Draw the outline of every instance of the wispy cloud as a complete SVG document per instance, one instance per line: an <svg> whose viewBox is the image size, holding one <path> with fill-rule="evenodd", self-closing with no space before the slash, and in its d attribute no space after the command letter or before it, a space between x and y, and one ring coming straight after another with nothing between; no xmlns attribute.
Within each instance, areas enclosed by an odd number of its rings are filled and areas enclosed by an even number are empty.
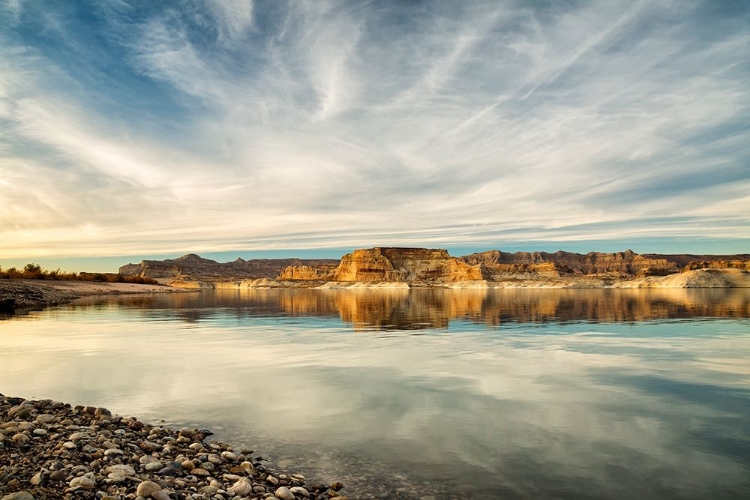
<svg viewBox="0 0 750 500"><path fill-rule="evenodd" d="M505 241L557 241L707 238L723 241L750 238L750 100L746 82L750 80L750 7L709 2L611 2L582 5L499 5L495 2L407 4L400 2L282 2L213 0L168 6L146 2L115 0L92 5L5 1L0 12L0 118L0 239L0 258L48 255L107 255L165 253L192 248L203 251L236 249L348 247L375 244L502 246Z"/></svg>

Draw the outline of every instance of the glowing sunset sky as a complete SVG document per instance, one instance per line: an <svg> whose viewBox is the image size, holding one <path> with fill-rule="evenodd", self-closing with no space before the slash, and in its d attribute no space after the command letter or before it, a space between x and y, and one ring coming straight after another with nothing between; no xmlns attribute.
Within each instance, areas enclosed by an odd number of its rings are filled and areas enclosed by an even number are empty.
<svg viewBox="0 0 750 500"><path fill-rule="evenodd" d="M0 265L5 267L33 260L49 266L79 261L78 267L113 269L129 260L194 252L207 256L340 255L342 250L378 245L442 247L458 253L491 248L734 253L750 251L750 1L485 1L262 1L218 0L193 2L0 0Z"/></svg>

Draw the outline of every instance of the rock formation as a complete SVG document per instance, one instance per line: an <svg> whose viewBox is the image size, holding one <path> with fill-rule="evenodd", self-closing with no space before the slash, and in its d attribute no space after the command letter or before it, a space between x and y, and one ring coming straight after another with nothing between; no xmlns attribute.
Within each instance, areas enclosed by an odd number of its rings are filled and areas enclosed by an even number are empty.
<svg viewBox="0 0 750 500"><path fill-rule="evenodd" d="M510 253L494 250L469 255L460 258L468 263L484 265L492 274L512 272L514 268L506 266L513 265L525 265L529 268L517 268L529 272L536 272L539 276L568 275L592 275L621 277L634 276L644 270L649 270L648 275L659 273L669 274L679 272L678 265L660 256L645 257L630 250L624 252L608 253L591 252L586 254L582 254L559 251L554 253L540 252L524 252ZM534 268L533 265L550 264L556 264L553 268Z"/></svg>
<svg viewBox="0 0 750 500"><path fill-rule="evenodd" d="M716 260L710 261L703 260L699 261L691 261L681 270L684 272L692 270L707 269L739 269L747 271L750 271L750 260Z"/></svg>
<svg viewBox="0 0 750 500"><path fill-rule="evenodd" d="M277 279L284 281L293 280L302 280L325 281L334 280L335 278L337 265L323 265L316 267L305 265L301 265L297 266L288 266L282 270Z"/></svg>
<svg viewBox="0 0 750 500"><path fill-rule="evenodd" d="M316 269L330 267L334 267L338 264L338 260L328 259L256 259L246 260L239 258L232 262L222 263L193 254L188 254L176 259L169 259L161 261L153 260L144 260L139 264L128 264L120 267L119 273L124 276L137 276L155 279L165 283L175 280L192 280L211 281L231 279L266 278L275 278L286 268L290 266L305 266Z"/></svg>
<svg viewBox="0 0 750 500"><path fill-rule="evenodd" d="M356 250L337 261L329 259L238 259L232 262L221 263L192 254L162 261L145 260L140 263L122 266L119 273L125 276L138 276L188 288L241 286L324 286L347 286L358 283L368 286L434 286L471 287L494 282L495 286L533 285L572 286L610 286L619 281L670 276L681 272L705 269L737 269L743 272L750 272L750 255L713 256L703 255L698 259L687 260L690 255L640 255L630 250L615 253L529 252L511 253L493 250L456 258L441 249L377 247Z"/></svg>
<svg viewBox="0 0 750 500"><path fill-rule="evenodd" d="M480 266L472 265L450 256L446 250L438 249L404 248L383 248L377 247L370 249L360 249L344 256L328 279L340 282L405 282L425 285L477 280L485 279ZM319 275L328 275L327 271L322 269L317 273L298 267L286 268L279 276L279 280L294 276L299 280L317 280Z"/></svg>

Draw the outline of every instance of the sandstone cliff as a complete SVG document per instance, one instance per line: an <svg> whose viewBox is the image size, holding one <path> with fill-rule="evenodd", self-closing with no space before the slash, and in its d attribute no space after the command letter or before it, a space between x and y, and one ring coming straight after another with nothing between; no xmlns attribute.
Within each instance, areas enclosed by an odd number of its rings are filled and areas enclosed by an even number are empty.
<svg viewBox="0 0 750 500"><path fill-rule="evenodd" d="M338 260L326 259L256 259L246 260L239 258L232 262L222 263L193 254L188 254L179 258L160 261L154 260L144 260L137 264L128 264L120 267L119 274L126 276L139 276L155 279L161 282L182 281L212 281L234 279L241 279L274 278L286 268L290 266L304 266L317 269L332 268L338 264Z"/></svg>
<svg viewBox="0 0 750 500"><path fill-rule="evenodd" d="M318 267L314 267L306 265L301 265L299 266L288 266L282 270L278 276L278 280L286 281L287 280L301 280L324 281L334 280L335 278L337 265L323 265Z"/></svg>
<svg viewBox="0 0 750 500"><path fill-rule="evenodd" d="M618 277L636 276L640 273L644 275L662 275L679 272L677 264L659 256L645 257L630 250L624 252L608 253L591 252L586 254L582 254L560 251L554 253L540 252L522 252L510 253L494 250L473 254L459 258L470 264L484 265L492 275L502 275L515 270L512 266L529 266L526 272L536 272L541 276L580 275L598 275ZM534 268L542 264L554 264L554 267Z"/></svg>
<svg viewBox="0 0 750 500"><path fill-rule="evenodd" d="M325 259L269 259L243 260L221 263L192 254L162 261L145 260L138 264L128 264L120 268L120 275L152 278L161 282L189 288L244 287L309 287L438 286L456 288L481 287L581 287L632 286L699 286L704 283L708 286L743 286L743 275L718 278L707 274L692 275L685 284L679 279L658 279L694 271L710 269L733 269L746 273L750 270L750 259L743 255L721 256L699 256L703 259L685 261L686 255L675 256L651 254L642 256L630 250L615 253L527 252L510 253L495 250L454 258L442 249L377 247L357 250L342 257L340 261Z"/></svg>
<svg viewBox="0 0 750 500"><path fill-rule="evenodd" d="M340 282L406 282L411 284L422 285L449 283L463 281L482 280L484 277L481 266L471 265L450 256L446 250L438 249L404 248L383 248L378 247L370 249L360 249L344 256L335 270L329 274L327 270L312 270L299 267L287 268L280 274L278 279L319 280L328 280ZM331 276L328 278L321 278L321 276Z"/></svg>
<svg viewBox="0 0 750 500"><path fill-rule="evenodd" d="M709 261L703 260L701 261L691 261L683 268L683 272L702 269L739 269L747 271L750 271L750 260L715 260Z"/></svg>

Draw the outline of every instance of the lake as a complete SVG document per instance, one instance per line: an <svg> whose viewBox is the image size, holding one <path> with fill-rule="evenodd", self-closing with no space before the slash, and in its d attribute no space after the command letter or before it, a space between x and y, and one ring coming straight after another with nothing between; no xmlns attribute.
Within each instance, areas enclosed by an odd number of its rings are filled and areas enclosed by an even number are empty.
<svg viewBox="0 0 750 500"><path fill-rule="evenodd" d="M82 299L72 304L0 322L0 393L99 406L152 423L209 428L216 439L256 450L275 468L292 470L323 481L343 480L348 498L439 499L549 498L646 499L750 498L750 290L264 290L260 289Z"/></svg>

